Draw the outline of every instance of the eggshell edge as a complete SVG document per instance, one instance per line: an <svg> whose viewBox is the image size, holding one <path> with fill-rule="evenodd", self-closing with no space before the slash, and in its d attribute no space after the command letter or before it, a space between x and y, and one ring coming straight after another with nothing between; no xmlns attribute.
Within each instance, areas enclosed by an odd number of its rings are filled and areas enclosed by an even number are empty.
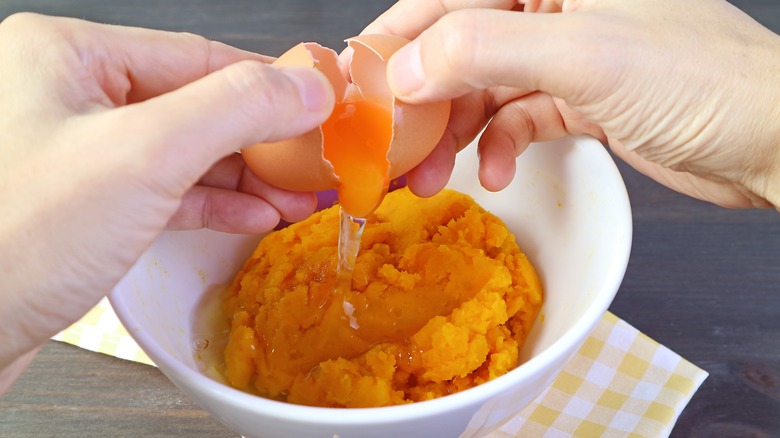
<svg viewBox="0 0 780 438"><path fill-rule="evenodd" d="M393 179L403 175L423 161L440 140L446 128L451 107L450 101L411 105L398 100L391 93L384 74L375 74L378 68L386 69L386 62L397 50L407 44L408 40L402 37L385 35L363 35L346 40L355 52L349 66L353 82L369 100L378 101L393 111L393 134L386 158L390 164L389 177ZM338 179L329 161L324 158L321 128L317 128L298 137L278 142L257 144L243 149L242 152L249 168L262 179L280 188L295 191L316 191L337 188ZM315 43L300 43L278 58L273 64L278 67L297 66L316 68L327 76L333 86L338 100L350 98L351 88L338 65L338 55L332 50ZM356 69L353 63L355 56L362 59ZM283 154L276 152L277 147L287 149ZM289 171L296 168L307 170L300 173ZM317 152L311 153L316 146ZM397 145L409 145L404 148ZM423 148L414 146L427 145Z"/></svg>
<svg viewBox="0 0 780 438"><path fill-rule="evenodd" d="M436 146L444 133L449 119L451 104L450 100L423 104L410 105L397 99L393 96L386 79L386 64L394 53L409 42L405 37L387 35L372 35L368 34L346 39L347 43L353 50L353 57L350 63L350 71L353 81L365 96L370 96L369 100L380 101L393 111L393 134L386 158L390 164L389 175L391 179L401 176L422 162ZM380 67L382 74L376 73ZM423 144L426 147L416 147ZM359 58L359 62L354 61Z"/></svg>
<svg viewBox="0 0 780 438"><path fill-rule="evenodd" d="M338 180L330 163L323 156L323 139L321 129L318 127L298 137L277 142L259 143L242 149L242 155L248 166L259 178L279 188L294 191L315 191L331 189L337 186ZM314 43L300 43L283 54L272 65L280 68L296 66L316 68L326 76L333 87L338 101L345 95L348 84L338 66L338 56L334 51ZM302 172L294 172L289 169L306 169ZM282 148L284 152L278 152ZM311 151L316 148L316 152Z"/></svg>
<svg viewBox="0 0 780 438"><path fill-rule="evenodd" d="M443 101L426 104L418 104L412 105L399 101L395 101L393 135L387 157L391 164L389 178L394 179L403 175L418 165L433 151L445 132L449 120L451 101ZM401 147L397 145L406 145L406 147Z"/></svg>

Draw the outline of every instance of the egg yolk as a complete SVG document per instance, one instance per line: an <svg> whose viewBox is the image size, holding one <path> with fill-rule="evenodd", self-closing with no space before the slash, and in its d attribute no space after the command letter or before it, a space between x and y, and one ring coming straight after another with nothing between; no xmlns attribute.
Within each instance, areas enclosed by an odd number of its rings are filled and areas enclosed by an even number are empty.
<svg viewBox="0 0 780 438"><path fill-rule="evenodd" d="M361 218L366 217L378 207L387 191L389 183L389 165L387 154L392 137L392 113L376 103L368 101L337 102L329 119L322 125L324 156L334 168L334 172L339 179L338 194L340 205L351 216Z"/></svg>

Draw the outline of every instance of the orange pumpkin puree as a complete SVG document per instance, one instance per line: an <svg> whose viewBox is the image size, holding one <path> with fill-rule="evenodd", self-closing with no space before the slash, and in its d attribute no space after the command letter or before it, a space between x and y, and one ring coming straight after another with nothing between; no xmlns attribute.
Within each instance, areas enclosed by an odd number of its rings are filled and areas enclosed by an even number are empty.
<svg viewBox="0 0 780 438"><path fill-rule="evenodd" d="M232 325L225 353L226 376L230 384L266 397L300 404L333 407L376 407L431 399L469 388L508 372L518 365L518 351L529 332L543 301L542 287L538 275L501 220L481 208L469 196L448 190L428 199L418 199L405 188L390 193L376 211L368 217L350 291L335 289L339 222L338 206L320 212L303 221L264 237L227 292L223 308Z"/></svg>

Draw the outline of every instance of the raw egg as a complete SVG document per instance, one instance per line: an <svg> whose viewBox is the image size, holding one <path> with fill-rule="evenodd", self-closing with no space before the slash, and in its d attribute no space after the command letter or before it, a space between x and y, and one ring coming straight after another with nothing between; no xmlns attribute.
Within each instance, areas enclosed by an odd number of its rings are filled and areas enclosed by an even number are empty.
<svg viewBox="0 0 780 438"><path fill-rule="evenodd" d="M347 74L343 73L336 52L315 43L302 43L289 50L273 63L277 66L306 66L318 69L327 77L334 89L336 101L332 114L321 126L301 136L280 142L257 144L242 150L243 157L251 170L265 181L280 188L295 191L317 191L337 188L340 206L353 217L366 217L381 203L391 180L404 174L418 164L432 151L445 130L450 110L450 101L413 105L396 100L389 89L386 77L386 65L391 55L409 41L402 37L387 35L364 35L348 39L347 43L353 51Z"/></svg>

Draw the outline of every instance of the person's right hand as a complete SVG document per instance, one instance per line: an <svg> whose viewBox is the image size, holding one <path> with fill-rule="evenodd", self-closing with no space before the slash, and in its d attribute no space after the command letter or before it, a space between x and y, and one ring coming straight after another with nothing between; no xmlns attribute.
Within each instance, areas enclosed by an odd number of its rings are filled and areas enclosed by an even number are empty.
<svg viewBox="0 0 780 438"><path fill-rule="evenodd" d="M411 188L420 195L434 194L445 184L453 166L455 152L465 146L487 125L479 143L481 184L494 191L507 186L514 174L514 159L532 141L544 141L570 134L589 134L607 142L618 156L654 179L685 194L728 207L780 206L780 38L725 1L707 0L586 0L530 1L484 0L402 0L365 29L364 33L393 33L415 40L395 54L388 67L389 82L395 94L409 103L455 98L449 129L433 154L408 176Z"/></svg>

